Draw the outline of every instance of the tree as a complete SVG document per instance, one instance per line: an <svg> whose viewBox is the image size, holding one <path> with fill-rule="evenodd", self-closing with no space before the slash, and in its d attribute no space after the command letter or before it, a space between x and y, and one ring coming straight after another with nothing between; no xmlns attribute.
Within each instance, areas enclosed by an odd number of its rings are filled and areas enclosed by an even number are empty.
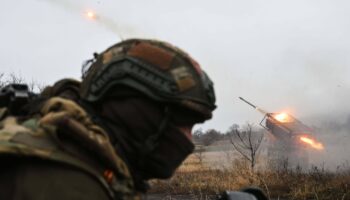
<svg viewBox="0 0 350 200"><path fill-rule="evenodd" d="M193 136L193 140L196 142L201 144L205 146L208 146L217 141L223 138L224 136L223 134L218 131L214 129L210 129L204 132L203 133L202 129L198 129L194 131Z"/></svg>
<svg viewBox="0 0 350 200"><path fill-rule="evenodd" d="M0 88L5 86L9 84L27 84L30 91L37 91L41 92L44 88L44 84L40 84L37 82L33 80L29 82L26 81L22 76L14 74L15 73L11 73L7 75L3 74L5 73L0 73Z"/></svg>
<svg viewBox="0 0 350 200"><path fill-rule="evenodd" d="M196 142L200 143L201 137L202 137L204 133L200 127L199 129L195 130L192 134L193 141Z"/></svg>
<svg viewBox="0 0 350 200"><path fill-rule="evenodd" d="M196 148L194 154L196 158L197 158L200 165L203 166L204 154L206 151L205 147L203 145L200 145L196 146Z"/></svg>
<svg viewBox="0 0 350 200"><path fill-rule="evenodd" d="M233 146L234 148L242 157L250 162L250 166L252 171L254 171L254 166L255 168L257 158L259 154L259 150L264 136L264 132L255 130L253 124L247 123L243 129L239 130L237 125L236 127L236 125L231 126L227 134L229 136L230 142Z"/></svg>
<svg viewBox="0 0 350 200"><path fill-rule="evenodd" d="M11 73L10 75L9 73L7 80L7 84L13 83L16 84L24 84L25 82L25 80L22 76L14 74L15 73Z"/></svg>
<svg viewBox="0 0 350 200"><path fill-rule="evenodd" d="M202 135L201 141L204 146L208 146L221 139L223 135L218 131L214 129L210 129L206 131L205 134Z"/></svg>

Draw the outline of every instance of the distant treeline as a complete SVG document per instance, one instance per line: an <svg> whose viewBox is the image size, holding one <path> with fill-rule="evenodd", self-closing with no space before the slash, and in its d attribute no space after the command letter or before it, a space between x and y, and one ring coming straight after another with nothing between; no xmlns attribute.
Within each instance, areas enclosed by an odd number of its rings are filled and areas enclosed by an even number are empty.
<svg viewBox="0 0 350 200"><path fill-rule="evenodd" d="M228 139L232 138L232 134L237 131L245 131L245 128L241 129L239 125L235 124L233 124L226 132L222 132L215 129L209 129L205 131L201 130L203 129L198 129L193 132L193 139L196 144L205 145L203 146L208 146L216 142L216 141L225 140L230 140Z"/></svg>

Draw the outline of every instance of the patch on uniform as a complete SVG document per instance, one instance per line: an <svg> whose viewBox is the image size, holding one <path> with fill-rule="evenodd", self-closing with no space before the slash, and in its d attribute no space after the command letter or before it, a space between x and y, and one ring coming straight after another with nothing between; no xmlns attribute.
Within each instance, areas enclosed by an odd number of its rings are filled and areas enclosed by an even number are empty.
<svg viewBox="0 0 350 200"><path fill-rule="evenodd" d="M195 80L193 78L192 74L188 72L188 70L186 67L182 66L171 70L171 72L181 92L189 89L195 86L196 84Z"/></svg>
<svg viewBox="0 0 350 200"><path fill-rule="evenodd" d="M114 57L121 54L123 50L121 47L114 47L103 53L102 58L102 64L106 64L110 62Z"/></svg>
<svg viewBox="0 0 350 200"><path fill-rule="evenodd" d="M135 46L129 50L127 54L130 56L138 58L143 60L163 70L165 70L169 69L172 61L174 57L174 54L170 52L150 44L141 42L141 43Z"/></svg>

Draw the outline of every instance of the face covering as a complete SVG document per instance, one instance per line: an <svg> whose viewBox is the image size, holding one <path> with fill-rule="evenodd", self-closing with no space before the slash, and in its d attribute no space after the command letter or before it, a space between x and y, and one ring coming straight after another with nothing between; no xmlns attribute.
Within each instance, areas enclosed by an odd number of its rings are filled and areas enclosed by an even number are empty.
<svg viewBox="0 0 350 200"><path fill-rule="evenodd" d="M100 114L104 121L108 122L109 130L112 140L116 147L121 149L121 151L124 155L131 170L144 180L155 178L168 178L173 174L176 169L188 155L192 153L194 146L190 139L183 134L178 127L172 123L171 117L168 117L170 120L166 122L161 132L159 133L160 124L162 124L166 114L162 105L147 98L139 97L118 98L114 97L98 104L101 105ZM146 144L152 136L157 135L155 141L151 143L151 148Z"/></svg>
<svg viewBox="0 0 350 200"><path fill-rule="evenodd" d="M193 144L185 134L181 132L178 128L172 125L168 125L168 128L165 129L153 151L146 155L140 164L142 166L143 172L146 176L147 179L154 178L159 178L163 179L170 178L173 174L178 166L185 160L187 156L193 152L194 148Z"/></svg>

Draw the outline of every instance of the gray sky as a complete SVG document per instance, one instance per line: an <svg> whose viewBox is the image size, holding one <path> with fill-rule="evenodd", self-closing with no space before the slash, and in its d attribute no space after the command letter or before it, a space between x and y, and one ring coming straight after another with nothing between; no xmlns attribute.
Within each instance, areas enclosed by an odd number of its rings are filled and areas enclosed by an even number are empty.
<svg viewBox="0 0 350 200"><path fill-rule="evenodd" d="M29 80L50 84L63 77L80 78L81 63L85 60L91 58L93 52L100 52L119 40L118 33L124 38L137 37L155 38L168 41L189 52L203 67L215 83L218 109L214 112L214 119L202 126L204 129L213 128L226 131L232 123L259 122L262 116L239 100L239 96L244 97L268 111L274 112L286 110L308 123L315 123L327 116L343 121L350 114L350 12L350 1L298 0L289 1L281 0L199 0L153 1L131 0L124 1L116 0L15 0L1 2L0 25L1 29L0 46L1 57L0 62L1 72L19 74ZM89 9L95 10L99 18L95 21L88 20L83 14Z"/></svg>

